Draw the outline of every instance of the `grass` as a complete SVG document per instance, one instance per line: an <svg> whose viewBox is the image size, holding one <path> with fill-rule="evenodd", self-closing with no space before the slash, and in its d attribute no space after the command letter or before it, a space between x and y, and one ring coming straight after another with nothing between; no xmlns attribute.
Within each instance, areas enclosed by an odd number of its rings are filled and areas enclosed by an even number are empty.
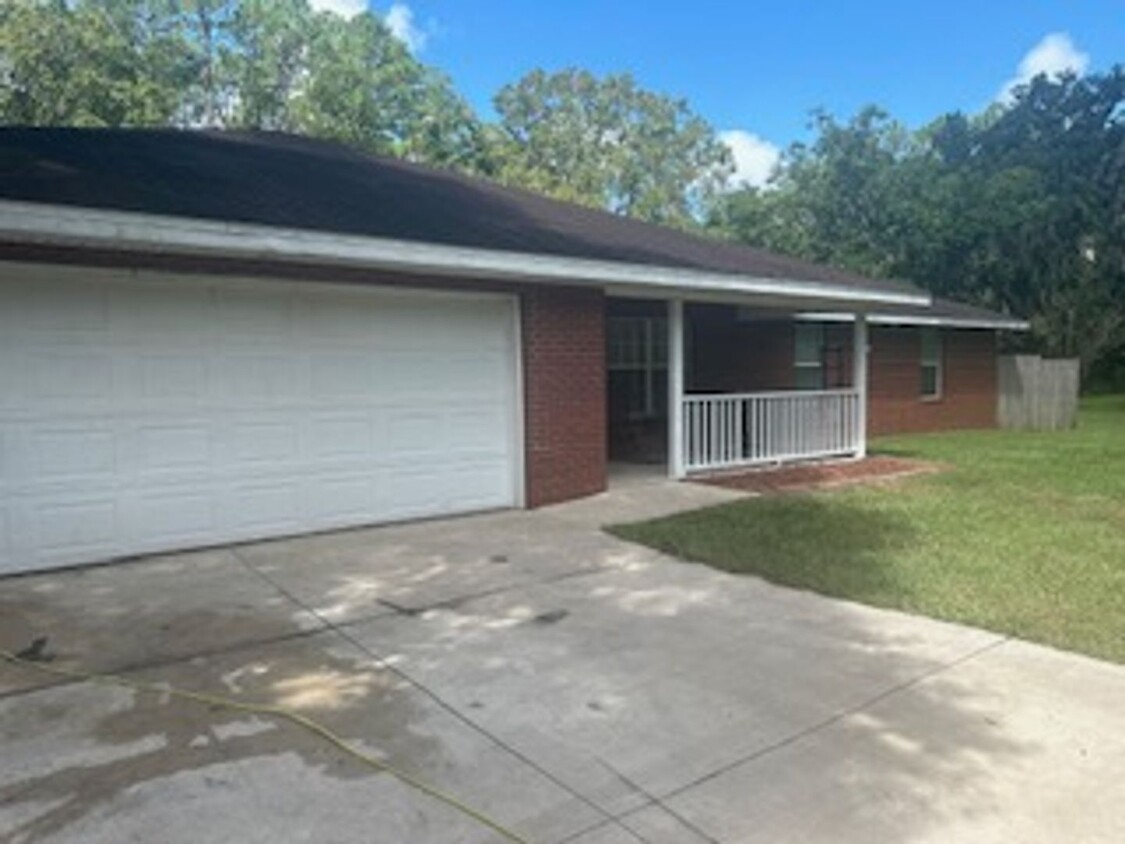
<svg viewBox="0 0 1125 844"><path fill-rule="evenodd" d="M1085 399L1076 430L1063 432L982 431L885 438L873 443L875 452L945 462L952 470L885 486L752 499L653 521L610 528L615 535L729 571L757 575L776 583L867 603L969 624L1119 662L1125 662L1125 395Z"/></svg>

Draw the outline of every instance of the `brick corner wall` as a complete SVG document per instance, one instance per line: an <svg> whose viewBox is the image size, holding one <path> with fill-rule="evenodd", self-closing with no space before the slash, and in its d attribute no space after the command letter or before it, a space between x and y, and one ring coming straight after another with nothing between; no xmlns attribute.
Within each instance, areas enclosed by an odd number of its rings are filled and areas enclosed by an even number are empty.
<svg viewBox="0 0 1125 844"><path fill-rule="evenodd" d="M606 489L607 463L605 328L605 299L603 291L569 287L543 287L523 291L520 295L525 406L526 504L532 508L598 493Z"/></svg>
<svg viewBox="0 0 1125 844"><path fill-rule="evenodd" d="M994 330L943 329L943 380L941 396L933 400L924 400L919 397L921 346L921 333L918 329L875 326L871 332L871 350L869 360L869 435L929 432L947 430L993 428L997 426L997 339Z"/></svg>

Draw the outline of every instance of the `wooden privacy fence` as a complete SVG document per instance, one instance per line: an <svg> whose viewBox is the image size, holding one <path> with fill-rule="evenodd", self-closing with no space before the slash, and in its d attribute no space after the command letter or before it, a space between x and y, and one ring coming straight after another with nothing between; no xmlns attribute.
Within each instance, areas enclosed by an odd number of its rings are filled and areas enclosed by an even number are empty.
<svg viewBox="0 0 1125 844"><path fill-rule="evenodd" d="M1075 359L1044 359L1036 355L1007 355L998 357L998 423L1004 428L1039 430L1058 430L1071 428L1075 424L1079 390L1079 361Z"/></svg>

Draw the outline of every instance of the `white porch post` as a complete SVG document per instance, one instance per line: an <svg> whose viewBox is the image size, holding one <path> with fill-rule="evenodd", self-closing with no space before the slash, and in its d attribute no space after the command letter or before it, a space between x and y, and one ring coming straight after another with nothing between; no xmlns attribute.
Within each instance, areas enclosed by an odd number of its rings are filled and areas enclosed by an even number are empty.
<svg viewBox="0 0 1125 844"><path fill-rule="evenodd" d="M855 316L853 340L853 385L857 398L856 420L857 432L856 456L861 459L867 455L867 417L868 395L868 327L866 314L858 312Z"/></svg>
<svg viewBox="0 0 1125 844"><path fill-rule="evenodd" d="M685 476L684 442L683 427L684 361L684 324L683 301L679 299L673 299L668 301L668 383L669 415L668 470L670 478L679 479Z"/></svg>

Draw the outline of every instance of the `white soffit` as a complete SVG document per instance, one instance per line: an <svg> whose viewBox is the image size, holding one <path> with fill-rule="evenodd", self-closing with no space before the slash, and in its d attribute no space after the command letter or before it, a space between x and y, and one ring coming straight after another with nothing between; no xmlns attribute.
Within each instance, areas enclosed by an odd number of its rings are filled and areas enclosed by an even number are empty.
<svg viewBox="0 0 1125 844"><path fill-rule="evenodd" d="M765 297L777 303L813 305L929 305L930 297L925 292L899 291L813 281L745 276L679 268L464 247L249 224L0 199L0 237L11 242L130 251L183 256L199 256L321 264L440 275L551 284L562 283L608 287L617 292L665 298Z"/></svg>

